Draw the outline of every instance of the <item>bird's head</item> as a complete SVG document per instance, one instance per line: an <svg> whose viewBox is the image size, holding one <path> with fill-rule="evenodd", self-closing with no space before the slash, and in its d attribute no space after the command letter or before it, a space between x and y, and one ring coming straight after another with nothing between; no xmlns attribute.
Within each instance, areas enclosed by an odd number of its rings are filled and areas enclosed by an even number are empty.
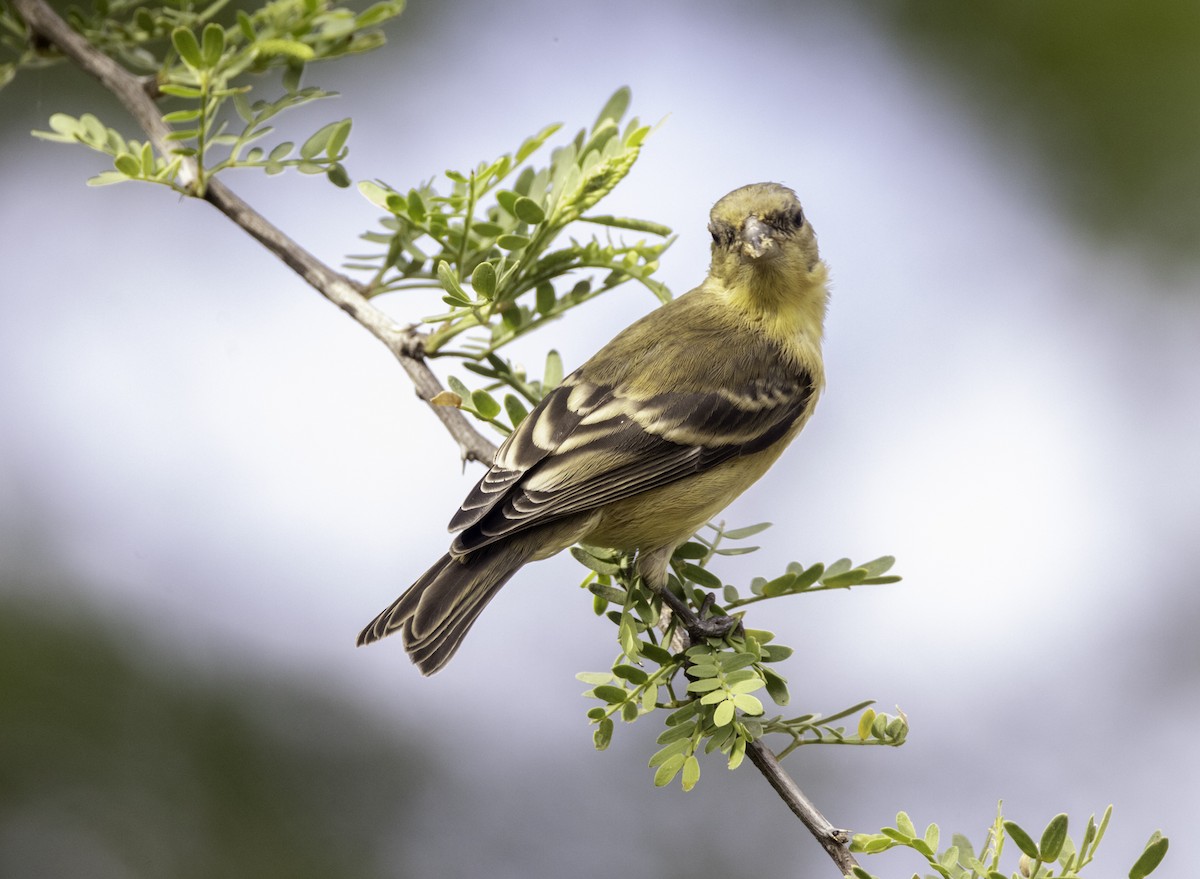
<svg viewBox="0 0 1200 879"><path fill-rule="evenodd" d="M776 183L760 183L741 187L721 198L711 210L709 228L712 238L713 272L724 275L751 269L772 269L793 272L813 272L820 261L815 234L805 215L799 200L791 189Z"/></svg>

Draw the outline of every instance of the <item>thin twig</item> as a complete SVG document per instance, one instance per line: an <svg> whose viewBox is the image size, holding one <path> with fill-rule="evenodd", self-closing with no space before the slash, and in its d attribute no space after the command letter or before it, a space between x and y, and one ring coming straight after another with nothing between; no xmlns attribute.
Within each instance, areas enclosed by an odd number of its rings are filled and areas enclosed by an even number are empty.
<svg viewBox="0 0 1200 879"><path fill-rule="evenodd" d="M817 840L845 877L858 864L847 848L849 833L832 825L819 811L782 767L774 753L759 740L747 744L747 755L755 766L764 776L788 806Z"/></svg>
<svg viewBox="0 0 1200 879"><path fill-rule="evenodd" d="M326 265L258 213L220 181L210 179L203 197L300 275L310 285L386 345L405 370L422 400L430 401L444 388L423 357L424 335L413 328L401 327L382 311L372 305L355 282ZM171 131L141 78L133 75L78 34L43 0L12 0L12 5L33 32L59 48L70 59L113 93L136 121L162 156L171 156L173 147L167 136ZM456 408L432 405L432 409L459 446L462 459L491 463L497 447L475 429ZM184 158L179 175L185 187L193 187L198 175L194 159Z"/></svg>
<svg viewBox="0 0 1200 879"><path fill-rule="evenodd" d="M388 347L403 366L420 398L429 401L444 389L423 357L424 335L412 328L403 328L369 302L355 282L320 261L267 220L218 180L210 180L203 197L279 258L329 301L336 305ZM11 0L12 5L34 33L57 47L79 67L100 81L125 106L162 156L171 156L170 127L165 123L144 80L133 75L81 37L42 0ZM849 835L826 820L782 767L774 754L758 740L747 745L747 756L819 842L845 876L857 864L846 848ZM475 430L459 410L436 405L431 407L459 446L463 459L491 462L497 447ZM192 186L199 176L193 159L184 159L179 173L185 186Z"/></svg>

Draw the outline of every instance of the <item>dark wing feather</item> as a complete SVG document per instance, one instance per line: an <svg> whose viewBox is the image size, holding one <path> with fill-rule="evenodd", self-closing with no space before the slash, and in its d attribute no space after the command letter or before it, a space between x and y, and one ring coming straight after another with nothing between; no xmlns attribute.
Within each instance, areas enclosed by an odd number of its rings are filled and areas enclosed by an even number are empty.
<svg viewBox="0 0 1200 879"><path fill-rule="evenodd" d="M808 408L816 389L812 376L797 367L746 385L740 393L668 392L640 400L621 396L614 388L590 384L574 375L542 401L500 449L494 466L467 499L451 527L464 529L450 549L457 556L531 527L602 506L707 470L735 457L763 450L782 438Z"/></svg>

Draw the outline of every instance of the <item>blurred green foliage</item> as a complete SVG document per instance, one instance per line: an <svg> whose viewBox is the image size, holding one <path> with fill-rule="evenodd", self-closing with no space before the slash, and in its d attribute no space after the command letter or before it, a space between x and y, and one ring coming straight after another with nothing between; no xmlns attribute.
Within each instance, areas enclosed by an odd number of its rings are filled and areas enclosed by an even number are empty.
<svg viewBox="0 0 1200 879"><path fill-rule="evenodd" d="M915 54L940 65L945 81L961 91L978 118L1002 144L1035 148L1045 162L1045 174L1072 220L1110 245L1139 249L1150 261L1193 263L1200 254L1200 97L1200 3L1130 3L1125 0L980 0L890 0L866 3Z"/></svg>
<svg viewBox="0 0 1200 879"><path fill-rule="evenodd" d="M429 765L426 754L408 752L401 735L374 726L361 710L280 681L246 673L202 676L182 663L150 659L146 646L97 620L23 608L9 599L0 604L0 876L293 878L399 876L404 868L379 850L402 836Z"/></svg>

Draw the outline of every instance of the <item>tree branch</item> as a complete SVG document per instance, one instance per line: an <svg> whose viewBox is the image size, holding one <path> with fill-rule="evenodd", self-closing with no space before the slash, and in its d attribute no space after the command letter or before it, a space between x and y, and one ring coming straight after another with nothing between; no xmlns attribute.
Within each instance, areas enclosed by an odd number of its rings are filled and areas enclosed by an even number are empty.
<svg viewBox="0 0 1200 879"><path fill-rule="evenodd" d="M849 840L849 832L834 827L820 812L783 768L777 756L760 740L749 742L746 748L747 756L793 812L817 840L845 877L858 864L846 847ZM714 597L711 592L706 594L699 613L694 612L689 603L666 588L661 591L663 601L686 629L691 643L702 643L707 637L721 637L737 623L732 617L709 617L708 612Z"/></svg>
<svg viewBox="0 0 1200 879"><path fill-rule="evenodd" d="M202 197L284 262L318 292L349 315L389 349L404 368L420 398L428 402L444 388L425 362L423 347L425 336L412 327L402 327L370 303L357 283L321 262L271 223L217 179L210 180ZM12 5L33 33L57 47L80 68L100 81L125 106L162 156L172 156L172 144L167 139L170 130L145 83L95 48L76 32L42 0L11 0ZM758 740L747 745L747 754L756 767L827 852L844 876L857 864L846 848L848 834L825 819L782 767L774 753ZM430 405L458 445L463 459L491 463L496 446L475 430L458 409ZM185 186L193 186L199 175L194 160L185 157L179 172Z"/></svg>
<svg viewBox="0 0 1200 879"><path fill-rule="evenodd" d="M203 198L218 209L301 276L311 286L385 344L404 368L420 397L428 402L444 388L423 357L424 334L411 327L403 328L382 311L372 305L355 282L326 265L258 213L220 181L213 179L208 182ZM80 68L100 81L128 110L162 156L173 156L173 147L167 136L171 130L140 78L133 75L74 31L44 0L11 0L12 5L33 32L58 48ZM457 443L463 459L491 463L497 447L475 429L460 411L451 407L430 406ZM192 186L199 177L194 160L185 157L179 172L185 186Z"/></svg>
<svg viewBox="0 0 1200 879"><path fill-rule="evenodd" d="M760 739L747 744L746 752L751 761L763 775L793 812L811 833L834 862L845 877L858 863L848 850L849 834L846 830L835 828L820 812L783 768L776 756Z"/></svg>

